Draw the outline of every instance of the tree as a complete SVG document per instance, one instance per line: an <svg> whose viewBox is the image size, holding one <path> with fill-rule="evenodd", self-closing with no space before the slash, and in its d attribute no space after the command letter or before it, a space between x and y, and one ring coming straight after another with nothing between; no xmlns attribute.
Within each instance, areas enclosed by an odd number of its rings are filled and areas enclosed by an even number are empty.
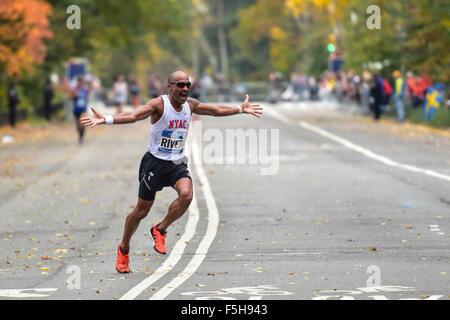
<svg viewBox="0 0 450 320"><path fill-rule="evenodd" d="M45 57L46 51L43 40L47 38L51 38L53 34L49 27L49 21L48 17L51 12L51 7L48 3L38 0L2 0L0 3L0 70L2 73L6 71L8 75L21 74L24 70L31 71L35 63L42 63Z"/></svg>
<svg viewBox="0 0 450 320"><path fill-rule="evenodd" d="M232 33L232 38L248 62L255 67L254 76L260 79L267 79L267 74L275 69L280 70L287 76L296 69L312 75L317 75L327 68L328 60L326 49L326 39L333 28L338 29L338 19L343 13L342 7L345 1L317 0L288 0L281 2L266 0L259 0L252 5L238 12L239 23Z"/></svg>
<svg viewBox="0 0 450 320"><path fill-rule="evenodd" d="M411 0L403 4L403 12L406 13L404 30L405 34L405 64L414 71L419 72L423 72L431 75L435 81L439 81L450 82L450 49L449 51L450 35L449 31L450 25L450 2L443 0L428 1L424 0Z"/></svg>

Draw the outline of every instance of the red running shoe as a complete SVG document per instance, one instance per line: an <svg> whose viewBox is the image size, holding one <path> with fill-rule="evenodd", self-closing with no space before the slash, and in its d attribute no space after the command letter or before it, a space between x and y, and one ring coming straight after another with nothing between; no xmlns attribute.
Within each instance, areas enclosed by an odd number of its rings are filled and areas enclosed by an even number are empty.
<svg viewBox="0 0 450 320"><path fill-rule="evenodd" d="M152 237L154 244L154 250L161 254L167 254L167 250L165 242L166 234L167 233L161 233L157 226L155 226L150 229L150 233Z"/></svg>
<svg viewBox="0 0 450 320"><path fill-rule="evenodd" d="M117 250L118 255L116 263L116 270L120 273L129 273L130 271L129 262L130 264L129 255L130 254L123 254L120 249L120 243Z"/></svg>

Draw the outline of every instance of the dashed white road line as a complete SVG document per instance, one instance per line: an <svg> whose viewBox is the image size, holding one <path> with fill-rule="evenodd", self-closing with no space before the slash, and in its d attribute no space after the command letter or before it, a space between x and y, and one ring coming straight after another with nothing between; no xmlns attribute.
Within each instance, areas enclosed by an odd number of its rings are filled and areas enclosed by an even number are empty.
<svg viewBox="0 0 450 320"><path fill-rule="evenodd" d="M208 211L208 223L206 233L199 245L194 255L189 263L184 270L168 283L154 294L149 300L161 300L165 298L174 290L193 275L203 261L216 235L219 222L219 214L215 200L207 177L199 160L201 155L197 143L193 139L192 150L197 175L201 184Z"/></svg>
<svg viewBox="0 0 450 320"><path fill-rule="evenodd" d="M424 169L420 168L410 165L400 163L381 155L379 155L367 149L357 145L349 141L320 128L310 124L304 121L300 121L298 125L303 128L316 133L329 139L339 143L352 150L360 153L370 158L378 161L390 166L414 172L420 173L437 178L448 181L450 181L450 176L439 173L429 169ZM292 120L268 107L265 106L264 109L268 114L287 124L294 124Z"/></svg>
<svg viewBox="0 0 450 320"><path fill-rule="evenodd" d="M55 292L59 289L55 288L31 288L29 289L4 289L0 290L0 297L13 298L41 298L50 296L49 292Z"/></svg>
<svg viewBox="0 0 450 320"><path fill-rule="evenodd" d="M436 225L432 224L434 225L429 225L429 227L430 231L435 232L439 235L445 235L445 233L440 231L442 230L440 229L439 225Z"/></svg>

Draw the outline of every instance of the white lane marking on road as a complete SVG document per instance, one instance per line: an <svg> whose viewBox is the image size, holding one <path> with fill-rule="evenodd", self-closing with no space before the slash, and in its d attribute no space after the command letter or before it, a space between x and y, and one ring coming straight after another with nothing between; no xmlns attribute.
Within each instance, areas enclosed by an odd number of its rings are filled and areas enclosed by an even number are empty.
<svg viewBox="0 0 450 320"><path fill-rule="evenodd" d="M58 290L57 288L34 288L30 289L4 289L0 290L0 297L15 298L38 298L47 297L50 295L48 294L44 294L42 293L54 292Z"/></svg>
<svg viewBox="0 0 450 320"><path fill-rule="evenodd" d="M433 177L445 180L450 181L450 176L439 173L432 170L419 168L411 165L402 164L392 160L384 156L379 155L365 148L359 146L349 141L304 121L300 121L298 125L305 129L309 130L341 144L350 149L360 153L368 157L381 162L385 164L390 166L395 167L414 172L422 173ZM294 123L291 120L275 111L266 107L265 106L265 111L269 114L283 122L290 124Z"/></svg>
<svg viewBox="0 0 450 320"><path fill-rule="evenodd" d="M199 212L195 195L189 209L189 215L185 230L182 236L176 243L170 255L158 269L152 274L134 287L121 297L119 300L131 300L135 298L155 282L172 270L175 265L177 264L181 257L187 244L195 234L196 227L199 220Z"/></svg>
<svg viewBox="0 0 450 320"><path fill-rule="evenodd" d="M429 225L429 227L430 231L435 232L439 235L445 235L445 233L440 231L442 230L440 229L439 225L436 225L432 224L434 225Z"/></svg>
<svg viewBox="0 0 450 320"><path fill-rule="evenodd" d="M208 211L208 223L206 233L199 245L194 255L189 263L184 270L152 296L149 300L161 300L165 298L191 276L194 274L203 261L216 235L219 222L219 214L216 203L214 199L208 179L201 165L200 159L201 155L197 143L193 139L192 148L192 154L197 175L201 184Z"/></svg>

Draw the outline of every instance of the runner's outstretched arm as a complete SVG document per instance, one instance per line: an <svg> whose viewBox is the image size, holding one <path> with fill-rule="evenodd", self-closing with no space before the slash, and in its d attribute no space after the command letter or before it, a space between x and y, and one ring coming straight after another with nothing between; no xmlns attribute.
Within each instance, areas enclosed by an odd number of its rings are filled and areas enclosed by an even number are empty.
<svg viewBox="0 0 450 320"><path fill-rule="evenodd" d="M149 100L143 107L137 109L132 112L124 112L119 114L106 116L97 111L92 107L91 108L93 115L88 117L84 117L80 119L81 123L85 126L89 126L94 127L97 125L106 124L106 117L110 117L114 124L122 124L133 123L137 121L145 119L152 115L156 110L155 106L158 102L158 98Z"/></svg>
<svg viewBox="0 0 450 320"><path fill-rule="evenodd" d="M239 108L238 106L234 107L224 106L218 105L214 105L203 103L197 100L192 98L188 98L188 100L193 106L193 113L201 115L222 116L228 116L236 114L241 113L240 107L242 107L242 113L251 114L259 118L259 115L262 114L262 108L257 104L251 104L249 101L249 97L250 96L246 95L246 99Z"/></svg>

